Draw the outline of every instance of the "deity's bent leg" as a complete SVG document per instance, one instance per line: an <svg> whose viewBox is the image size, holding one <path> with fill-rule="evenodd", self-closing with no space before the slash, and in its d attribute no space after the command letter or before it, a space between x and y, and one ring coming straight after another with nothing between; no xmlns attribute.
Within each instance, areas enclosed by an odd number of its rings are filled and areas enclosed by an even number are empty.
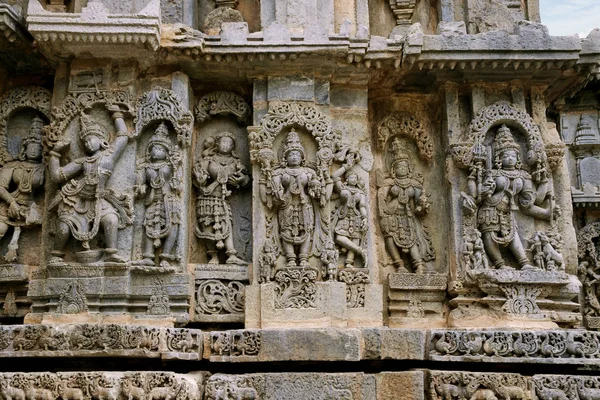
<svg viewBox="0 0 600 400"><path fill-rule="evenodd" d="M109 214L102 217L100 221L101 226L104 234L106 245L105 251L107 254L106 261L122 263L126 261L117 254L118 224L119 226L117 214Z"/></svg>
<svg viewBox="0 0 600 400"><path fill-rule="evenodd" d="M386 236L385 239L385 244L391 259L392 259L392 263L395 267L399 267L403 266L402 258L401 257L400 252L394 241L394 238L391 236Z"/></svg>
<svg viewBox="0 0 600 400"><path fill-rule="evenodd" d="M515 231L515 234L508 246L517 260L522 269L535 269L537 268L531 265L525 251L519 236Z"/></svg>
<svg viewBox="0 0 600 400"><path fill-rule="evenodd" d="M482 239L484 244L484 248L488 256L491 261L494 268L502 268L506 266L501 254L499 245L493 240L491 232L484 232L482 235Z"/></svg>
<svg viewBox="0 0 600 400"><path fill-rule="evenodd" d="M230 232L225 241L226 254L228 255L226 262L226 264L236 264L243 265L248 263L237 256L237 252L235 249L234 245L232 231L233 233L231 221L227 221L227 231Z"/></svg>
<svg viewBox="0 0 600 400"><path fill-rule="evenodd" d="M64 222L60 221L58 225L57 229L55 233L54 248L51 253L53 257L54 261L62 261L65 254L64 251L70 237L70 229L69 225Z"/></svg>

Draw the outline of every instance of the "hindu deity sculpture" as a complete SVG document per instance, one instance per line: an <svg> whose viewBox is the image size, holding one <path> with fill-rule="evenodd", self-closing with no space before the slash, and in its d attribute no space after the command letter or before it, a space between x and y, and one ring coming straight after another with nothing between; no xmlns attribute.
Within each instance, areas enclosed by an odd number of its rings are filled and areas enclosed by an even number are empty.
<svg viewBox="0 0 600 400"><path fill-rule="evenodd" d="M165 124L161 122L148 142L145 159L138 166L135 193L139 197L146 197L144 223L145 234L143 238L141 265L155 266L154 255L155 249L162 247L159 257L161 267L165 268L170 266L170 262L177 260L176 247L182 220L181 216L182 212L180 196L183 184L181 173L181 156L178 147L173 145L168 135L169 131Z"/></svg>
<svg viewBox="0 0 600 400"><path fill-rule="evenodd" d="M114 263L126 263L125 259L120 256L117 249L118 229L132 223L132 200L130 196L118 194L107 186L116 164L125 149L129 137L123 114L118 106L109 106L116 130L116 136L112 144L108 142L109 136L102 126L86 113L81 113L79 139L86 156L70 161L61 167L62 152L69 148L71 142L66 138L56 143L50 152L49 171L52 181L61 185L58 193L49 206L50 211L56 209L58 220L51 263L63 263L67 242L71 236L81 243L85 252L90 250L90 241L102 230L105 244L104 261Z"/></svg>
<svg viewBox="0 0 600 400"><path fill-rule="evenodd" d="M333 214L333 224L334 242L346 252L345 267L350 268L354 266L355 262L355 256L358 255L363 259L363 266L366 266L366 252L364 248L366 237L366 233L368 226L368 211L367 198L364 183L360 178L358 174L351 169L358 159L358 155L352 153L348 156L345 164L333 173L332 177L334 182L334 190L339 196L339 203Z"/></svg>
<svg viewBox="0 0 600 400"><path fill-rule="evenodd" d="M43 120L36 116L33 120L27 137L22 140L18 160L11 161L4 165L0 171L0 219L0 238L6 234L9 227L13 227L14 231L4 259L8 262L13 262L17 261L18 242L22 228L29 228L40 225L42 221L41 210L35 198L44 185L44 166L42 162L42 129L44 124Z"/></svg>
<svg viewBox="0 0 600 400"><path fill-rule="evenodd" d="M539 191L544 194L544 199L538 199L531 175L526 171L521 169L520 146L516 143L510 130L507 126L503 125L497 131L493 144L494 166L492 166L490 148L486 169L481 173L471 173L469 180L469 194L463 194L465 208L471 212L477 212L477 225L482 237L485 250L493 268L508 268L501 253L501 248L507 248L515 257L522 270L535 269L528 259L515 222L519 212L537 219L550 221L554 210L551 205L546 208L536 205L544 200L546 195L545 191Z"/></svg>
<svg viewBox="0 0 600 400"><path fill-rule="evenodd" d="M272 171L268 170L264 171L266 178L260 182L262 199L269 197L267 204L271 204L277 214L276 220L278 229L274 229L279 235L287 267L309 267L308 260L313 251L312 246L315 239L321 240L324 234L321 226L323 207L332 194L333 182L330 178L326 180L321 179L316 170L307 164L305 149L296 131L292 130L287 134L282 150L282 159L279 166Z"/></svg>
<svg viewBox="0 0 600 400"><path fill-rule="evenodd" d="M233 217L229 199L233 192L247 186L250 181L250 176L240 159L235 150L236 142L232 132L222 132L215 136L209 137L204 141L204 150L201 158L194 168L193 175L193 181L198 191L196 210L197 226L195 232L196 236L205 241L210 264L219 264L218 252L224 249L227 257L225 263L243 265L248 263L237 256L238 253L234 246L233 229Z"/></svg>
<svg viewBox="0 0 600 400"><path fill-rule="evenodd" d="M398 143L392 143L392 152L394 156L390 169L391 176L384 181L378 192L378 203L381 229L384 237L386 248L394 266L400 267L404 265L401 254L407 253L411 262L413 271L419 274L436 272L431 262L436 258L429 234L421 219L428 211L429 205L428 197L423 188L422 181L414 176L410 158L401 151Z"/></svg>

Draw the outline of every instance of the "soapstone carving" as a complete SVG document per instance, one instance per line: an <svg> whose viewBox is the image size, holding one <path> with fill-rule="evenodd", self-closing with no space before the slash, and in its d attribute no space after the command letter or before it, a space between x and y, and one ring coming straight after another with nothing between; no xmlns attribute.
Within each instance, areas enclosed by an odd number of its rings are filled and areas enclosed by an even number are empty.
<svg viewBox="0 0 600 400"><path fill-rule="evenodd" d="M69 148L70 142L65 139L57 141L50 152L49 171L52 181L61 185L60 190L49 206L49 210L56 210L58 221L51 263L59 264L64 262L65 248L70 237L80 241L84 251L79 254L87 261L98 261L98 252L90 250L90 241L102 230L106 247L104 251L104 261L123 264L127 261L117 253L118 230L132 223L132 201L131 196L120 194L106 187L117 161L122 154L129 139L129 134L123 118L123 113L117 104L107 108L112 114L116 130L116 137L111 144L108 140L108 133L89 114L81 113L79 139L86 156L69 162L61 166L61 161L67 159L63 152Z"/></svg>
<svg viewBox="0 0 600 400"><path fill-rule="evenodd" d="M193 173L194 184L198 190L196 209L197 226L195 232L196 236L205 241L209 258L209 264L219 264L218 252L224 250L227 257L224 263L231 264L247 265L248 263L237 256L238 252L234 247L233 234L233 219L229 198L235 190L239 190L247 186L250 182L250 177L236 152L236 142L232 133L222 132L216 136L205 139L202 157L195 166Z"/></svg>
<svg viewBox="0 0 600 400"><path fill-rule="evenodd" d="M22 139L18 159L7 163L0 169L0 222L0 238L4 237L10 226L14 229L11 240L8 246L8 250L4 257L7 262L17 262L17 252L19 248L19 238L22 230L41 225L42 221L42 212L38 196L44 184L45 168L42 157L42 130L44 123L42 119L36 116L32 121L27 138Z"/></svg>
<svg viewBox="0 0 600 400"><path fill-rule="evenodd" d="M134 188L136 196L145 198L144 233L141 265L155 266L155 248L160 250L159 259L161 268L167 268L171 267L170 263L178 259L176 246L182 223L182 212L180 195L183 185L181 167L181 156L179 148L171 142L167 126L163 121L157 128L148 143L144 160L138 165L136 184Z"/></svg>
<svg viewBox="0 0 600 400"><path fill-rule="evenodd" d="M414 173L410 157L402 150L400 141L394 140L391 145L392 158L388 168L390 174L384 181L377 193L380 223L387 250L393 265L398 268L404 266L401 253L407 253L410 259L413 271L420 274L433 272L434 267L431 262L435 259L435 254L427 227L422 222L422 217L428 213L430 204L429 197L423 189L422 178Z"/></svg>

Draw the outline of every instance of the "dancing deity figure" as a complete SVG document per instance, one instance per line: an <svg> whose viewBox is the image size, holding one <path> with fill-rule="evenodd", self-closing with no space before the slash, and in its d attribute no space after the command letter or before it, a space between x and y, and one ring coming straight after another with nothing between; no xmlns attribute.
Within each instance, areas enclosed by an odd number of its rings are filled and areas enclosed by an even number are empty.
<svg viewBox="0 0 600 400"><path fill-rule="evenodd" d="M469 179L469 195L464 195L464 207L471 212L477 211L477 226L482 235L485 250L494 268L507 268L500 249L506 247L514 255L522 270L535 269L528 259L516 225L516 216L518 211L534 218L550 221L553 210L536 205L545 201L548 192L538 187L539 197L536 193L531 176L525 171L521 169L520 148L514 139L510 129L503 125L498 129L493 145L494 163L496 167L492 168L489 148L486 170L481 173L482 161L476 162ZM545 188L548 179L543 183Z"/></svg>
<svg viewBox="0 0 600 400"><path fill-rule="evenodd" d="M142 256L141 265L154 266L154 249L162 246L162 250L159 256L160 262L160 267L169 268L171 262L177 260L176 249L177 240L180 230L182 210L180 204L180 195L182 188L181 165L181 157L178 149L171 142L168 136L168 129L165 124L161 123L148 143L144 162L139 165L135 189L135 194L140 197L146 196L144 224L145 234L143 240Z"/></svg>
<svg viewBox="0 0 600 400"><path fill-rule="evenodd" d="M0 238L5 235L9 227L13 227L14 231L4 259L8 262L13 262L17 261L18 242L22 228L29 228L42 224L42 218L39 206L35 201L35 197L43 186L44 182L44 166L42 162L42 130L44 123L37 115L33 120L27 137L22 140L18 159L5 164L0 171L0 219Z"/></svg>
<svg viewBox="0 0 600 400"><path fill-rule="evenodd" d="M238 190L248 185L250 181L250 176L235 151L235 137L229 132L221 132L215 137L210 137L205 140L202 158L194 167L194 184L198 190L196 209L197 225L195 233L198 238L205 240L210 264L219 264L218 251L224 249L227 256L225 263L244 265L248 263L237 256L237 251L234 246L232 229L233 217L229 198L234 190Z"/></svg>
<svg viewBox="0 0 600 400"><path fill-rule="evenodd" d="M56 143L50 152L49 171L52 181L62 185L58 194L49 206L50 210L57 208L58 222L51 263L63 263L64 250L71 236L81 243L85 251L90 249L89 242L102 230L106 247L104 251L106 262L125 263L125 259L117 254L118 230L132 223L132 202L129 196L119 195L107 187L117 161L123 153L128 141L128 131L121 111L117 105L109 108L112 113L116 130L116 137L111 145L108 141L108 133L87 114L82 113L80 119L81 128L79 138L86 156L72 161L63 166L60 165L61 153L69 147L69 141L65 139Z"/></svg>
<svg viewBox="0 0 600 400"><path fill-rule="evenodd" d="M321 204L325 204L330 197L333 189L333 183L330 179L323 183L314 169L306 165L306 156L304 147L301 142L298 133L293 130L288 133L283 148L283 158L279 167L272 171L262 168L265 178L261 179L261 197L265 199L270 196L267 202L277 210L277 223L287 267L309 267L308 259L311 254L314 239L322 233L320 228Z"/></svg>
<svg viewBox="0 0 600 400"><path fill-rule="evenodd" d="M406 154L398 152L395 146L395 158L391 166L391 178L387 178L378 192L378 201L381 229L385 240L385 244L394 266L399 267L404 265L401 256L401 252L408 253L415 273L434 273L431 263L435 258L429 234L420 219L428 212L429 205L428 198L424 191L421 181L414 178L410 159Z"/></svg>
<svg viewBox="0 0 600 400"><path fill-rule="evenodd" d="M366 266L366 253L364 249L365 235L368 227L367 210L367 196L364 188L364 184L356 173L350 170L357 160L354 154L350 154L345 165L333 173L334 188L335 192L339 194L340 202L333 215L334 239L336 244L340 246L347 252L345 262L345 267L350 268L354 266L355 259L355 255L359 255L364 260L364 266ZM345 175L345 180L340 179Z"/></svg>

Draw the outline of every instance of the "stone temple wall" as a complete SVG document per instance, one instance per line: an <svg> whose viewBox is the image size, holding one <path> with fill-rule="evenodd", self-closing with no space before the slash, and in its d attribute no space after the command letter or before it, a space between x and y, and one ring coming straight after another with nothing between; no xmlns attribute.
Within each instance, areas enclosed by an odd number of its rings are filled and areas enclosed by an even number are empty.
<svg viewBox="0 0 600 400"><path fill-rule="evenodd" d="M540 21L538 0L0 0L0 400L170 400L265 399L600 400L600 29L585 38L551 36Z"/></svg>

